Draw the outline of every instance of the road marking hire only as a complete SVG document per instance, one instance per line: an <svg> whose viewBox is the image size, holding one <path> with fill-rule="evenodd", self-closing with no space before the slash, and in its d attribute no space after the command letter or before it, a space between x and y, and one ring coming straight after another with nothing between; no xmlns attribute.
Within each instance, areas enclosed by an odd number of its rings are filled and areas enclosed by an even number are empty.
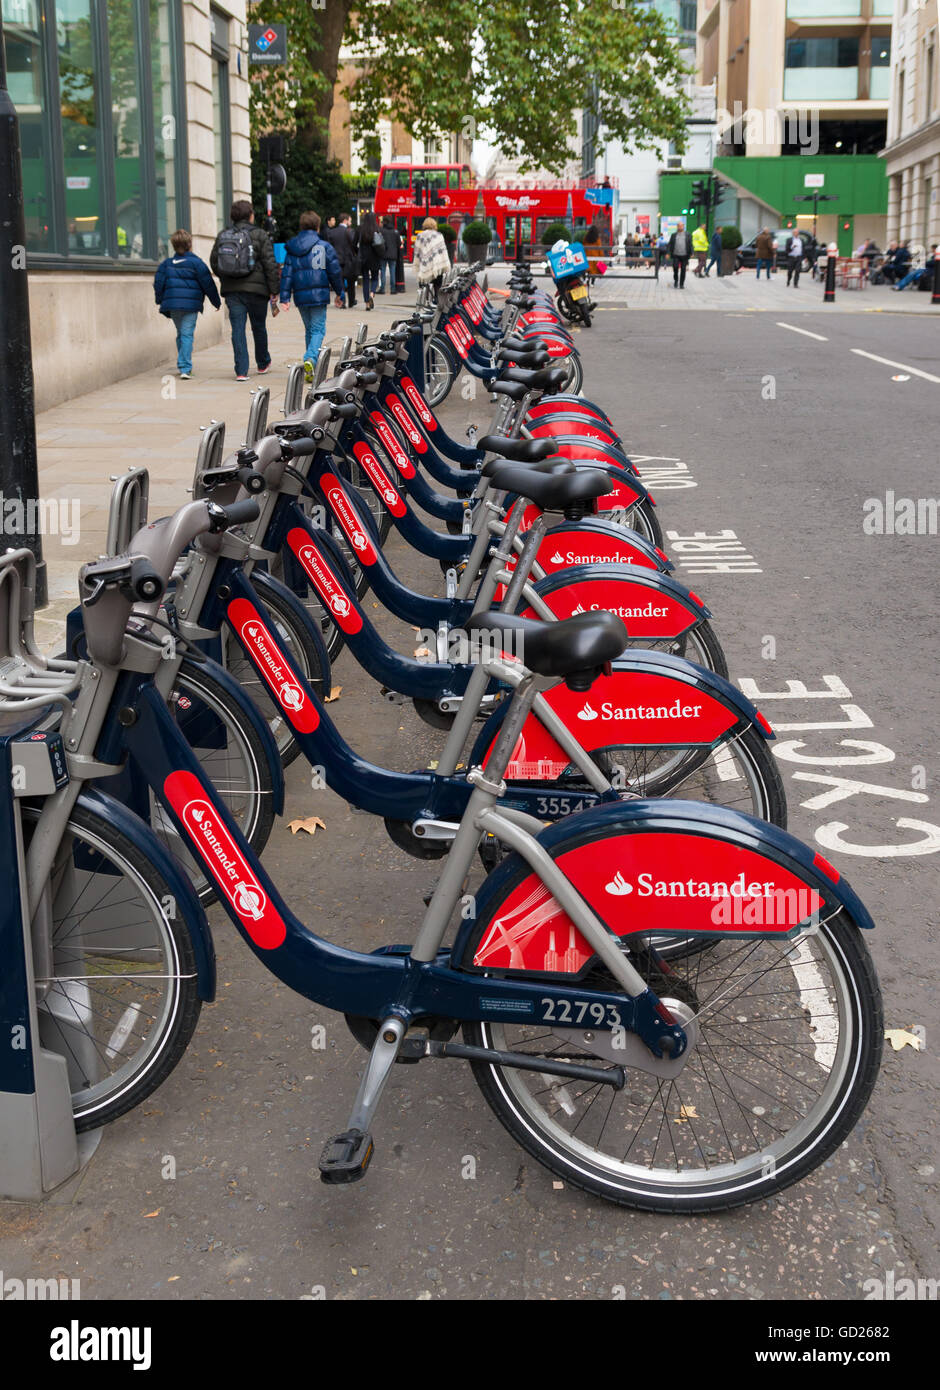
<svg viewBox="0 0 940 1390"><path fill-rule="evenodd" d="M822 335L782 322L777 321L777 326L814 339L823 342L829 342L828 338Z"/></svg>
<svg viewBox="0 0 940 1390"><path fill-rule="evenodd" d="M920 377L935 384L940 384L940 377L905 364L893 361L854 347L851 352L884 365L893 367L903 372Z"/></svg>

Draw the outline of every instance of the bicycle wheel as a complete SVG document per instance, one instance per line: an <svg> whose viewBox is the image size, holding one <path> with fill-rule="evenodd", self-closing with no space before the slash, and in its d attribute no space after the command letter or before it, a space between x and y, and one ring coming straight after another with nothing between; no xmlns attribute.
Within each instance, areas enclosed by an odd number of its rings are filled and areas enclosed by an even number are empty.
<svg viewBox="0 0 940 1390"><path fill-rule="evenodd" d="M442 403L449 393L458 374L458 366L456 357L445 338L436 334L429 338L425 350L425 398L429 406L433 408Z"/></svg>
<svg viewBox="0 0 940 1390"><path fill-rule="evenodd" d="M541 1163L573 1185L625 1206L666 1213L692 1214L734 1207L765 1198L799 1180L832 1154L852 1130L870 1096L878 1072L883 1028L880 994L868 952L858 930L841 915L792 941L723 939L665 977L652 967L641 943L634 943L630 959L693 1035L686 1066L673 1078L630 1064L624 1090L477 1062L471 1064L485 1099L515 1140ZM606 1035L534 1024L474 1023L463 1027L469 1043L614 1066L618 1055ZM599 969L585 977L585 988L613 988L612 978Z"/></svg>
<svg viewBox="0 0 940 1390"><path fill-rule="evenodd" d="M661 650L681 657L729 679L727 661L720 643L709 620L704 620L678 638L672 638L649 642L637 641L635 645L654 650Z"/></svg>
<svg viewBox="0 0 940 1390"><path fill-rule="evenodd" d="M622 794L640 799L677 798L696 801L744 812L785 829L787 824L787 805L784 785L770 743L752 727L747 727L742 734L714 749L641 747L610 747L592 755L603 773ZM588 788L580 770L572 768L562 776L561 784L566 789Z"/></svg>
<svg viewBox="0 0 940 1390"><path fill-rule="evenodd" d="M580 394L584 379L582 366L579 355L576 351L572 351L565 361L568 368L568 377L562 388L564 392L576 395Z"/></svg>
<svg viewBox="0 0 940 1390"><path fill-rule="evenodd" d="M255 852L260 855L266 845L274 821L272 773L262 741L209 669L185 657L167 703L180 731ZM213 886L180 837L166 810L150 791L150 825L158 837L186 871L202 904L216 900Z"/></svg>
<svg viewBox="0 0 940 1390"><path fill-rule="evenodd" d="M101 1126L136 1106L162 1083L179 1061L195 1029L201 1007L195 975L195 956L186 923L171 906L175 899L169 885L140 848L94 810L77 804L69 819L37 917L47 949L34 951L39 1029L42 1045L67 1060L76 1129L82 1131ZM24 807L24 832L28 837L40 813L35 807Z"/></svg>
<svg viewBox="0 0 940 1390"><path fill-rule="evenodd" d="M656 508L644 497L628 508L617 507L599 513L600 519L634 530L659 549L664 551L665 543Z"/></svg>
<svg viewBox="0 0 940 1390"><path fill-rule="evenodd" d="M330 694L331 674L328 657L325 670L320 650L299 617L277 592L268 586L258 586L257 594L272 619L275 635L297 665L309 684L321 699ZM223 664L261 713L271 729L284 768L294 761L301 751L287 720L273 699L268 685L259 675L229 627L223 630Z"/></svg>

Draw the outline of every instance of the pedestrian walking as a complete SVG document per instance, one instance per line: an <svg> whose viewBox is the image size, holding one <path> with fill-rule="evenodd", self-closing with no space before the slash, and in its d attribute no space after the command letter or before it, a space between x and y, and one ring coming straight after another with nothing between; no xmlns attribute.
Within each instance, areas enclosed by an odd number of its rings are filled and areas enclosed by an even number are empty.
<svg viewBox="0 0 940 1390"><path fill-rule="evenodd" d="M325 334L330 285L338 296L343 292L343 276L339 261L331 244L319 236L320 218L315 211L307 211L300 216L298 234L286 243L286 257L281 276L279 296L281 309L287 311L292 296L305 328L304 364L306 379L312 381L316 362Z"/></svg>
<svg viewBox="0 0 940 1390"><path fill-rule="evenodd" d="M429 217L424 220L421 232L415 237L413 258L419 287L431 287L435 300L444 278L450 268L450 261L445 242L434 218Z"/></svg>
<svg viewBox="0 0 940 1390"><path fill-rule="evenodd" d="M229 225L219 232L210 255L210 267L220 281L220 291L228 306L236 379L247 380L249 364L246 327L250 321L254 345L258 374L265 374L271 366L266 323L269 300L274 300L279 290L279 269L275 258L272 239L268 232L255 224L252 204L247 200L237 200L231 205Z"/></svg>
<svg viewBox="0 0 940 1390"><path fill-rule="evenodd" d="M359 271L359 265L350 213L340 214L338 225L327 239L331 242L336 253L341 269L344 281L344 289L339 307L356 307L356 281Z"/></svg>
<svg viewBox="0 0 940 1390"><path fill-rule="evenodd" d="M381 281L377 293L385 293L386 278L388 282L388 294L397 294L397 263L401 245L401 237L395 227L391 216L387 215L382 219L382 233L384 244L383 260L380 271Z"/></svg>
<svg viewBox="0 0 940 1390"><path fill-rule="evenodd" d="M769 228L764 227L759 234L756 241L757 269L757 277L759 281L762 268L766 268L767 277L770 281L775 252L774 243Z"/></svg>
<svg viewBox="0 0 940 1390"><path fill-rule="evenodd" d="M704 272L705 278L709 277L711 266L717 264L717 274L720 279L723 246L722 241L722 226L717 226L712 236L709 249L709 255Z"/></svg>
<svg viewBox="0 0 940 1390"><path fill-rule="evenodd" d="M805 250L804 241L799 230L795 230L787 240L785 251L787 263L787 287L792 283L794 288L798 288Z"/></svg>
<svg viewBox="0 0 940 1390"><path fill-rule="evenodd" d="M709 249L709 240L706 228L700 225L692 234L692 249L697 258L697 263L694 274L698 279L703 277Z"/></svg>
<svg viewBox="0 0 940 1390"><path fill-rule="evenodd" d="M679 220L676 231L671 236L668 246L669 253L673 268L674 280L674 287L685 289L686 274L692 248L691 236L686 232L684 222Z"/></svg>
<svg viewBox="0 0 940 1390"><path fill-rule="evenodd" d="M206 297L217 311L221 309L221 300L208 266L192 252L192 237L188 231L180 229L173 233L170 239L174 254L158 265L153 284L156 302L161 314L171 319L176 329L177 367L181 379L191 379L193 343L198 314L202 313Z"/></svg>
<svg viewBox="0 0 940 1390"><path fill-rule="evenodd" d="M373 212L368 209L361 217L358 229L357 245L362 281L363 297L368 311L374 308L374 290L378 283L379 269L384 263L384 237Z"/></svg>

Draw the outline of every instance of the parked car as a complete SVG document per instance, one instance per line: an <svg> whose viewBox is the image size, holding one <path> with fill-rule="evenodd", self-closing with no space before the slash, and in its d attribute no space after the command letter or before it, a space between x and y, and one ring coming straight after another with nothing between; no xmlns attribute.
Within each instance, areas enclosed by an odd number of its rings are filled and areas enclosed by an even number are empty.
<svg viewBox="0 0 940 1390"><path fill-rule="evenodd" d="M736 269L755 269L757 258L756 248L757 236L738 248ZM792 229L780 228L772 231L772 235L778 246L777 261L782 264L787 241L793 233ZM817 244L811 233L800 231L804 244L804 254L803 269L808 270L812 265L811 253Z"/></svg>

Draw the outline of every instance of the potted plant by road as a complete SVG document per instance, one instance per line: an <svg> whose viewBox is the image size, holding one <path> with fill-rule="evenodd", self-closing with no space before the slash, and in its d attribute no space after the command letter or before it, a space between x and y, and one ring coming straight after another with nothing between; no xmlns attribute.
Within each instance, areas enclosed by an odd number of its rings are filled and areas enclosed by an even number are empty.
<svg viewBox="0 0 940 1390"><path fill-rule="evenodd" d="M490 226L485 222L477 220L471 222L462 229L462 239L467 249L468 259L471 264L485 264L486 258L486 249L489 245L492 238L492 232Z"/></svg>
<svg viewBox="0 0 940 1390"><path fill-rule="evenodd" d="M721 272L722 276L734 274L737 268L737 250L743 243L743 238L738 226L723 226L721 234L722 245Z"/></svg>
<svg viewBox="0 0 940 1390"><path fill-rule="evenodd" d="M543 246L550 247L560 240L568 241L572 241L572 232L563 222L553 222L546 227L541 236L541 243Z"/></svg>
<svg viewBox="0 0 940 1390"><path fill-rule="evenodd" d="M456 234L449 222L443 221L438 221L438 228L445 241L451 264L454 263L455 256Z"/></svg>

